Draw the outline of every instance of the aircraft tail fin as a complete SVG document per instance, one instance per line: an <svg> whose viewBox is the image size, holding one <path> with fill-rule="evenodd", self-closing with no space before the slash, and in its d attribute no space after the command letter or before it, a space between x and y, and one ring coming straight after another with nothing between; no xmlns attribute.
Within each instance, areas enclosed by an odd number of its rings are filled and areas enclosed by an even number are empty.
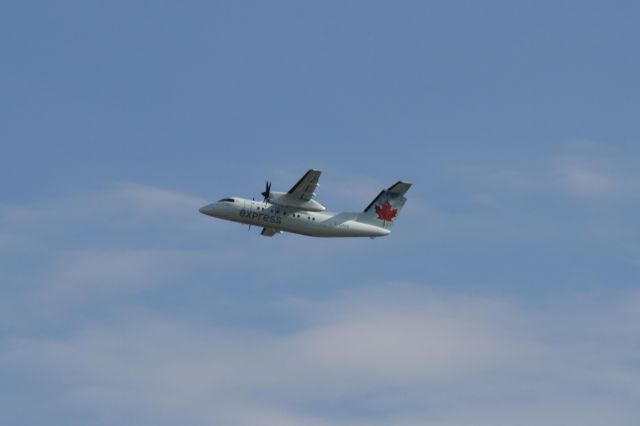
<svg viewBox="0 0 640 426"><path fill-rule="evenodd" d="M397 216L407 200L404 195L413 184L405 182L399 181L388 188L381 191L378 195L364 210L358 217L358 221L364 223L389 229L391 228Z"/></svg>

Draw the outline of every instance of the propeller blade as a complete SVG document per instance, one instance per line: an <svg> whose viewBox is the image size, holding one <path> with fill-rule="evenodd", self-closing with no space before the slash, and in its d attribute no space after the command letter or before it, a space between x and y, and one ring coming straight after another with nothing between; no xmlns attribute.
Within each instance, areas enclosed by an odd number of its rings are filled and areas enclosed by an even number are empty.
<svg viewBox="0 0 640 426"><path fill-rule="evenodd" d="M266 181L265 187L265 191L260 194L264 196L263 202L266 202L270 197L271 183L270 181Z"/></svg>

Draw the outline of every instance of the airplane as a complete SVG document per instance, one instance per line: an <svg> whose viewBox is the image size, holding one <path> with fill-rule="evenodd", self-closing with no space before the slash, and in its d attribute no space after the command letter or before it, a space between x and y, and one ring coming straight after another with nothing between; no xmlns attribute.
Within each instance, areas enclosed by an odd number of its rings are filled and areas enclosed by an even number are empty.
<svg viewBox="0 0 640 426"><path fill-rule="evenodd" d="M388 235L395 220L406 201L405 194L412 184L400 181L381 191L363 212L330 212L320 203L313 199L321 172L311 168L287 193L271 191L271 183L267 180L262 202L238 197L227 197L206 205L199 209L200 213L211 217L263 227L261 235L270 237L281 232L287 232L316 237L367 237L374 238Z"/></svg>

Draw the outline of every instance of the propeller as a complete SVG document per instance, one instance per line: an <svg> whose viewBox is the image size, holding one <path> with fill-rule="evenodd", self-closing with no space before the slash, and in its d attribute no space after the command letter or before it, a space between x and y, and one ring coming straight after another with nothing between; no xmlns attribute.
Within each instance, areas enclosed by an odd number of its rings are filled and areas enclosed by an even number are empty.
<svg viewBox="0 0 640 426"><path fill-rule="evenodd" d="M260 194L264 197L263 202L266 202L270 198L271 182L267 181L266 180L265 191Z"/></svg>

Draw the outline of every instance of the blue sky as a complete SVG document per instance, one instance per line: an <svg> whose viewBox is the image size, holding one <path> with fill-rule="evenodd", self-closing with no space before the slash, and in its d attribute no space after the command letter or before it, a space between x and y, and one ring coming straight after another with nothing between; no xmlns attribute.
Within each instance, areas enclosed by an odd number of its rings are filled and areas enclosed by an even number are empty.
<svg viewBox="0 0 640 426"><path fill-rule="evenodd" d="M0 408L4 423L15 425L153 424L382 425L636 425L640 395L640 226L636 217L640 202L639 58L637 52L639 6L630 1L344 2L8 2L0 4L0 178ZM256 230L207 218L196 211L208 201L230 195L259 197L266 179L285 191L311 166L323 171L317 199L335 210L361 210L384 187L400 179L414 183L391 237L374 240L322 240L286 234L264 239Z"/></svg>

